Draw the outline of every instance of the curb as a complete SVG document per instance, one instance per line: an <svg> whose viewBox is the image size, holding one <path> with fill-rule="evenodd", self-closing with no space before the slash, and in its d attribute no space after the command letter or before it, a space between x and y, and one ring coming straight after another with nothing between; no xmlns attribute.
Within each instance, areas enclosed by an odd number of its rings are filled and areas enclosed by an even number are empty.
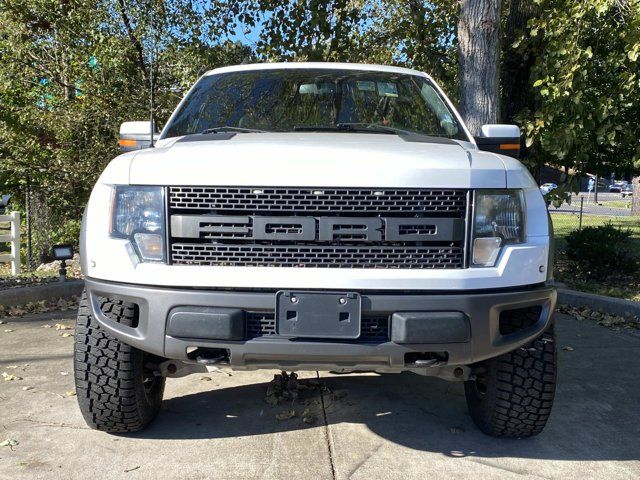
<svg viewBox="0 0 640 480"><path fill-rule="evenodd" d="M71 280L62 283L52 282L47 284L29 287L12 288L0 291L0 305L9 306L21 306L33 302L37 302L45 300L56 300L60 298L67 298L74 295L79 296L84 288L84 280Z"/></svg>
<svg viewBox="0 0 640 480"><path fill-rule="evenodd" d="M558 291L558 303L577 307L586 306L590 307L594 309L599 309L607 313L625 317L630 316L634 316L640 319L640 302L611 297L589 293L559 288Z"/></svg>

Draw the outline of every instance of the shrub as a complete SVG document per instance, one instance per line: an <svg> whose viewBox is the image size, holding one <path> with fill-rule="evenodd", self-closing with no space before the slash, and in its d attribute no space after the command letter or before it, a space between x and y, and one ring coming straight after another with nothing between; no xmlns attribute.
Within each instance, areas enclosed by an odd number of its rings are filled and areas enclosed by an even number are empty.
<svg viewBox="0 0 640 480"><path fill-rule="evenodd" d="M630 237L632 233L629 229L624 229L608 224L595 227L586 227L581 230L572 232L566 237L567 245L566 252L568 257L572 262L577 270L588 277L602 279L617 273L630 273L638 270L638 261L636 255L634 255Z"/></svg>

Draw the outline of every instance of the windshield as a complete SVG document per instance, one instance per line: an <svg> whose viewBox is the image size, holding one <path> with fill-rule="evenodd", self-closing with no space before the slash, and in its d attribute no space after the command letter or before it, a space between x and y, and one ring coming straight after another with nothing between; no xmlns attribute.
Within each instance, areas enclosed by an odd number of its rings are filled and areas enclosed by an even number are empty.
<svg viewBox="0 0 640 480"><path fill-rule="evenodd" d="M227 73L205 76L197 83L165 129L163 138L187 135L226 129L241 132L267 131L271 132L314 131L334 130L343 132L398 133L414 133L469 141L459 122L430 81L422 76L396 73L331 69L279 69Z"/></svg>

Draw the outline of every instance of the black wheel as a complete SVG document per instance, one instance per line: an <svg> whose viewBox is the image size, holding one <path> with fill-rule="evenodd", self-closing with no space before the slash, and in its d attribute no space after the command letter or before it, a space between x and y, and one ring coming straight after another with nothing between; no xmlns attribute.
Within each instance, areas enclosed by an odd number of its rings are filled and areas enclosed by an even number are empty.
<svg viewBox="0 0 640 480"><path fill-rule="evenodd" d="M149 354L123 343L104 332L93 317L84 291L79 306L75 334L74 362L76 393L80 409L87 424L92 428L112 433L139 431L147 426L157 415L160 409L165 385L165 378L157 375L144 366L153 360ZM129 326L136 321L137 312L135 306L116 299L102 298L102 310L109 318Z"/></svg>
<svg viewBox="0 0 640 480"><path fill-rule="evenodd" d="M542 335L532 342L513 351L491 359L474 366L476 379L465 382L465 392L470 415L478 427L486 434L497 437L518 438L530 437L538 434L544 429L551 411L555 393L556 377L556 351L554 331L552 324Z"/></svg>

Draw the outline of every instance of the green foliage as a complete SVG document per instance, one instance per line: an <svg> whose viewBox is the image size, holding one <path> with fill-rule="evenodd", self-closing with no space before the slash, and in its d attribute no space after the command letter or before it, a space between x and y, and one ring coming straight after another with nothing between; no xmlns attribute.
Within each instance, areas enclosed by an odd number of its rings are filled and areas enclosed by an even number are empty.
<svg viewBox="0 0 640 480"><path fill-rule="evenodd" d="M577 270L588 277L602 279L614 274L635 272L638 268L638 259L632 252L629 240L632 234L631 230L615 227L611 223L594 227L588 227L571 232L566 238L566 250L567 256Z"/></svg>
<svg viewBox="0 0 640 480"><path fill-rule="evenodd" d="M35 225L47 233L36 232L38 253L45 253L52 241L67 235L59 230L77 224L97 176L116 154L118 127L123 121L149 118L150 77L155 77L156 119L161 127L185 92L203 72L214 67L251 61L298 60L342 61L395 64L430 72L455 100L458 89L457 27L459 3L448 0L421 2L413 0L264 0L99 0L95 2L40 0L0 0L0 191L14 194L13 207L24 211L24 194L28 178L39 199L32 215L48 217ZM524 106L515 117L525 133L529 164L534 167L549 163L563 167L567 173L592 173L629 172L640 163L640 145L637 125L640 118L640 0L595 0L587 3L570 0L511 0L504 3L505 25L516 7L526 7L530 19L526 28L516 24L513 44L503 46L502 63L527 72L531 66L531 78L517 79L526 98L513 104ZM573 187L565 184L551 200L560 202ZM155 50L156 62L150 63L150 51Z"/></svg>
<svg viewBox="0 0 640 480"><path fill-rule="evenodd" d="M576 2L572 0L538 0L541 10L540 16L529 21L528 33L516 41L512 47L520 54L536 55L531 81L536 108L523 110L518 117L526 136L526 145L536 153L537 164L551 163L580 172L603 174L632 171L636 160L640 159L637 124L640 117L640 92L638 52L640 48L640 0L597 0L589 2Z"/></svg>
<svg viewBox="0 0 640 480"><path fill-rule="evenodd" d="M259 58L271 61L342 61L366 63L395 64L423 70L433 75L455 98L457 90L457 46L455 40L455 30L457 22L457 2L442 0L423 2L411 0L312 0L292 1L274 0L260 1L232 0L215 2L221 13L222 24L228 33L259 31L258 37L254 45L255 51Z"/></svg>
<svg viewBox="0 0 640 480"><path fill-rule="evenodd" d="M47 256L49 246L57 240L75 240L77 228L62 229L77 225L95 180L110 160L119 154L117 140L119 126L123 121L149 118L150 73L155 76L156 117L161 125L190 86L204 71L222 65L240 63L252 57L251 48L227 41L219 41L214 12L208 2L180 0L171 1L61 2L50 0L0 0L0 191L14 195L11 206L25 212L24 195L28 178L37 200L31 207L34 223L34 257ZM156 49L156 62L150 63L151 48Z"/></svg>

